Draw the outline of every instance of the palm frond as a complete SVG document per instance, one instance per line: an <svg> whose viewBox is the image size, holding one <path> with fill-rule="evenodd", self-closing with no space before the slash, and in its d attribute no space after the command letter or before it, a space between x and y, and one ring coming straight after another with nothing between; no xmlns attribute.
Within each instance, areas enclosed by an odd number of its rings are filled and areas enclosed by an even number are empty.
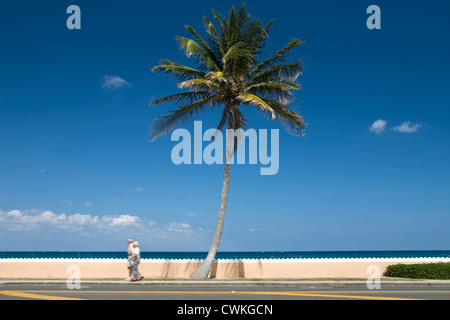
<svg viewBox="0 0 450 320"><path fill-rule="evenodd" d="M261 98L255 95L248 92L245 92L238 96L237 99L238 100L245 105L252 104L263 111L270 112L273 120L276 118L276 114L269 104L268 104Z"/></svg>
<svg viewBox="0 0 450 320"><path fill-rule="evenodd" d="M251 65L253 64L254 60L253 56L249 47L246 43L242 42L237 42L231 47L223 57L224 68L223 73L228 77L236 79L240 78L244 78L246 73L250 70Z"/></svg>
<svg viewBox="0 0 450 320"><path fill-rule="evenodd" d="M264 70L265 68L274 66L277 63L284 62L284 57L285 59L286 54L296 47L297 47L304 43L304 41L301 41L297 39L292 39L286 46L259 64L249 73L250 75L254 74L260 70Z"/></svg>
<svg viewBox="0 0 450 320"><path fill-rule="evenodd" d="M213 81L206 79L193 79L182 82L181 81L178 85L179 88L184 89L182 88L187 88L194 91L202 91L206 90L213 91L217 90L220 88L218 84Z"/></svg>
<svg viewBox="0 0 450 320"><path fill-rule="evenodd" d="M187 92L179 93L156 99L148 105L152 106L163 103L167 103L172 101L176 101L176 105L184 101L192 102L203 98L209 94L209 91L199 91L195 92Z"/></svg>
<svg viewBox="0 0 450 320"><path fill-rule="evenodd" d="M236 130L242 129L244 130L248 128L248 124L247 126L248 121L247 119L241 111L237 106L234 106L231 113L233 117L234 124L233 125L233 129Z"/></svg>
<svg viewBox="0 0 450 320"><path fill-rule="evenodd" d="M220 32L220 46L222 49L223 55L228 49L228 45L226 29L224 28L226 28L225 23L226 25L226 19L220 15L214 10L213 9L212 13L219 26Z"/></svg>
<svg viewBox="0 0 450 320"><path fill-rule="evenodd" d="M179 36L176 37L176 38L180 48L185 51L186 55L189 57L194 57L196 61L201 67L202 69L211 70L221 70L216 64L214 60L209 56L207 51L200 45L195 41L191 39Z"/></svg>
<svg viewBox="0 0 450 320"><path fill-rule="evenodd" d="M246 29L242 36L242 41L249 44L252 49L253 56L261 53L261 50L264 46L264 41L260 41L266 38L268 36L260 21L250 21L247 30Z"/></svg>
<svg viewBox="0 0 450 320"><path fill-rule="evenodd" d="M276 80L289 81L295 81L298 77L303 71L303 65L301 61L296 61L298 62L283 64L277 64L255 74L250 75L247 81L246 85L262 82L268 81L272 79Z"/></svg>
<svg viewBox="0 0 450 320"><path fill-rule="evenodd" d="M206 31L210 37L209 41L212 51L215 51L217 57L222 56L225 54L224 50L222 46L222 43L216 29L214 25L207 17L203 17L205 27Z"/></svg>
<svg viewBox="0 0 450 320"><path fill-rule="evenodd" d="M160 65L156 66L152 69L152 72L157 71L161 71L171 76L174 76L177 80L182 81L186 80L191 79L201 78L205 76L204 72L196 69L181 65L177 63L173 62L169 60L163 60Z"/></svg>
<svg viewBox="0 0 450 320"><path fill-rule="evenodd" d="M219 72L209 71L205 76L206 79L211 79L215 80L219 82L228 83L229 81L229 79L225 77L223 72Z"/></svg>
<svg viewBox="0 0 450 320"><path fill-rule="evenodd" d="M270 31L272 30L271 27L272 25L275 21L275 19L271 19L267 24L265 28L263 28L258 36L254 38L253 45L255 47L259 49L261 49L264 47L265 43L265 42L269 36Z"/></svg>
<svg viewBox="0 0 450 320"><path fill-rule="evenodd" d="M221 62L214 52L205 40L195 31L193 27L189 26L186 25L185 28L192 34L193 34L197 41L199 45L210 60L211 59L214 63L214 70L221 70Z"/></svg>
<svg viewBox="0 0 450 320"><path fill-rule="evenodd" d="M271 99L267 98L263 98L264 102L270 106L272 110L277 114L277 118L286 130L291 134L297 136L303 137L307 124L304 120L294 108L286 105L278 101ZM272 115L264 109L260 109L261 112L269 117Z"/></svg>
<svg viewBox="0 0 450 320"><path fill-rule="evenodd" d="M253 84L247 87L246 91L254 94L260 97L265 97L274 99L284 103L288 103L294 100L293 94L291 90L300 90L300 85L294 82L286 81L267 81Z"/></svg>
<svg viewBox="0 0 450 320"><path fill-rule="evenodd" d="M227 29L228 41L231 45L234 45L237 41L238 43L240 29L239 31L237 20L237 15L233 5L232 7L227 25Z"/></svg>
<svg viewBox="0 0 450 320"><path fill-rule="evenodd" d="M196 101L180 107L176 110L170 111L168 115L157 118L150 128L149 131L150 136L150 140L153 141L168 133L175 128L181 124L189 122L195 117L198 117L201 113L205 111L204 108L207 105L214 106L214 104L218 104L221 101L217 101L217 95L213 95L211 96L207 96L201 99Z"/></svg>
<svg viewBox="0 0 450 320"><path fill-rule="evenodd" d="M246 89L246 90L250 90L254 88L267 89L277 88L281 90L287 90L285 91L294 90L299 90L301 86L297 83L290 81L285 81L287 80L283 81L271 81L261 82L249 85Z"/></svg>

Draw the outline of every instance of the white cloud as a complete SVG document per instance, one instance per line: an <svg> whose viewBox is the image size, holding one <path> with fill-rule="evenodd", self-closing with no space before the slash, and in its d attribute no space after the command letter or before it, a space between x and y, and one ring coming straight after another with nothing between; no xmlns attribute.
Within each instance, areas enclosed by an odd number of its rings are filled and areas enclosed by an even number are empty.
<svg viewBox="0 0 450 320"><path fill-rule="evenodd" d="M136 216L124 215L120 215L119 217L115 217L107 216L102 217L102 221L109 225L110 226L117 226L121 227L128 226L138 225L140 221L140 218Z"/></svg>
<svg viewBox="0 0 450 320"><path fill-rule="evenodd" d="M103 79L104 81L102 87L103 89L108 90L116 90L122 87L131 87L131 84L126 81L122 78L118 76L112 76L106 75Z"/></svg>
<svg viewBox="0 0 450 320"><path fill-rule="evenodd" d="M64 213L59 215L55 214L48 210L40 212L39 214L35 214L36 210L28 210L24 211L16 210L12 210L8 212L0 211L0 216L1 228L11 231L22 231L39 229L41 225L47 225L53 227L58 227L58 225L62 225L67 218Z"/></svg>
<svg viewBox="0 0 450 320"><path fill-rule="evenodd" d="M135 190L135 192L142 192L143 190L143 188L137 187Z"/></svg>
<svg viewBox="0 0 450 320"><path fill-rule="evenodd" d="M160 225L152 220L143 219L137 216L127 214L117 215L104 215L102 216L76 213L72 214L61 213L57 214L49 210L32 209L30 210L16 210L6 211L0 210L0 232L24 232L33 231L47 236L50 232L64 231L65 232L75 232L79 235L87 236L85 235L97 236L98 232L112 235L120 233L134 233L139 232L145 237L162 238L167 239L171 238L201 236L209 232L200 228L196 229L187 223L172 222L166 225Z"/></svg>
<svg viewBox="0 0 450 320"><path fill-rule="evenodd" d="M85 202L85 206L91 206L94 204L91 202Z"/></svg>
<svg viewBox="0 0 450 320"><path fill-rule="evenodd" d="M421 123L414 123L414 124L410 121L406 121L401 124L401 125L393 127L391 130L396 132L405 133L410 133L417 132L422 125ZM378 119L370 126L369 131L370 131L376 134L381 134L385 132L386 130L387 125L387 121L379 119Z"/></svg>
<svg viewBox="0 0 450 320"><path fill-rule="evenodd" d="M91 225L96 224L100 221L99 220L98 216L94 216L94 217L90 215L82 215L78 213L74 214L67 217L67 222L68 224L83 225Z"/></svg>
<svg viewBox="0 0 450 320"><path fill-rule="evenodd" d="M386 129L387 121L379 119L373 123L369 129L369 131L370 131L376 134L382 134Z"/></svg>
<svg viewBox="0 0 450 320"><path fill-rule="evenodd" d="M419 123L412 124L411 121L408 121L404 122L399 126L394 127L393 130L401 133L412 133L418 131L418 130L422 125L423 124Z"/></svg>
<svg viewBox="0 0 450 320"><path fill-rule="evenodd" d="M7 218L8 217L20 218L23 214L23 213L18 210L13 210L6 213Z"/></svg>
<svg viewBox="0 0 450 320"><path fill-rule="evenodd" d="M168 225L167 230L171 232L182 233L188 233L192 232L192 228L189 224L185 223L177 223L173 222Z"/></svg>
<svg viewBox="0 0 450 320"><path fill-rule="evenodd" d="M48 210L42 211L32 209L34 210L26 210L22 211L18 210L13 210L8 212L0 211L0 222L2 222L1 227L10 230L11 226L20 224L24 226L28 226L34 229L47 226L54 227L81 226L110 227L119 227L136 225L141 223L141 219L136 216L127 215L113 216L94 216L87 214L83 215L78 213L70 215L66 215L65 213L57 214Z"/></svg>

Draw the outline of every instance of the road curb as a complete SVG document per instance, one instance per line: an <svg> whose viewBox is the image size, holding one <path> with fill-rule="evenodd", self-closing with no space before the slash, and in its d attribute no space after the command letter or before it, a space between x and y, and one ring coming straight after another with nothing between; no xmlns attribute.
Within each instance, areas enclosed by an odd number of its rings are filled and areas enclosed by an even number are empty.
<svg viewBox="0 0 450 320"><path fill-rule="evenodd" d="M171 281L145 280L134 282L124 281L82 280L80 285L94 285L117 286L125 285L148 286L184 286L188 287L197 286L224 286L228 287L251 286L275 286L298 287L339 287L364 286L368 285L366 281L283 281L201 281L177 280ZM413 280L383 281L379 282L381 286L450 286L450 280ZM4 280L0 282L0 286L7 285L66 285L68 280Z"/></svg>

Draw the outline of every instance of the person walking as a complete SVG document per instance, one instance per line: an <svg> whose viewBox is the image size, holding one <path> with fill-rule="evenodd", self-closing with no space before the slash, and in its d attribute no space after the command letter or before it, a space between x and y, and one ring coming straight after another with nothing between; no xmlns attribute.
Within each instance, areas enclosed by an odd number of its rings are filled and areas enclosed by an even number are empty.
<svg viewBox="0 0 450 320"><path fill-rule="evenodd" d="M138 270L138 266L140 262L140 251L139 244L136 240L134 243L133 241L133 247L131 259L132 261L132 277L131 281L136 281L141 280L144 278L140 273Z"/></svg>
<svg viewBox="0 0 450 320"><path fill-rule="evenodd" d="M127 263L128 273L128 277L124 280L128 281L131 281L132 279L133 261L131 258L133 254L133 241L131 238L127 240L128 248L128 256Z"/></svg>

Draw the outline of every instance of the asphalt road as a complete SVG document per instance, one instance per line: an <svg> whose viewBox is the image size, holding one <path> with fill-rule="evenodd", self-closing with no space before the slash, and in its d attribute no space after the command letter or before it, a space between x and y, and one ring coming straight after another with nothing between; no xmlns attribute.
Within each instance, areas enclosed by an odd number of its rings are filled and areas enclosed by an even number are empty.
<svg viewBox="0 0 450 320"><path fill-rule="evenodd" d="M435 284L382 284L380 289L371 290L363 283L354 283L348 284L328 282L300 283L248 283L244 284L231 282L225 283L169 283L159 284L154 282L124 283L82 283L79 289L69 289L66 283L5 283L0 281L0 305L5 302L4 309L12 310L22 318L35 317L40 313L47 318L67 316L81 316L87 318L114 319L128 317L182 319L224 319L237 318L241 319L256 318L286 319L318 316L322 319L341 317L359 319L366 316L387 315L391 318L402 318L426 314L429 318L442 316L442 311L445 306L431 306L419 300L450 300L450 282ZM90 301L68 305L64 303L56 306L50 306L46 303L31 302L35 300L78 300L92 300ZM392 303L392 300L412 300L409 302ZM378 305L373 305L369 300L376 300ZM392 305L379 305L386 302Z"/></svg>
<svg viewBox="0 0 450 320"><path fill-rule="evenodd" d="M22 283L20 284L0 284L0 300L116 300L191 301L258 301L262 303L269 301L286 300L410 300L414 299L425 300L450 300L450 284L438 285L381 285L380 289L369 290L365 284L344 285L325 283L319 283L306 285L278 284L265 285L257 284L235 285L209 284L205 285L173 284L160 285L152 283L125 283L118 285L99 284L93 283L82 284L80 289L69 289L65 283L50 284Z"/></svg>

